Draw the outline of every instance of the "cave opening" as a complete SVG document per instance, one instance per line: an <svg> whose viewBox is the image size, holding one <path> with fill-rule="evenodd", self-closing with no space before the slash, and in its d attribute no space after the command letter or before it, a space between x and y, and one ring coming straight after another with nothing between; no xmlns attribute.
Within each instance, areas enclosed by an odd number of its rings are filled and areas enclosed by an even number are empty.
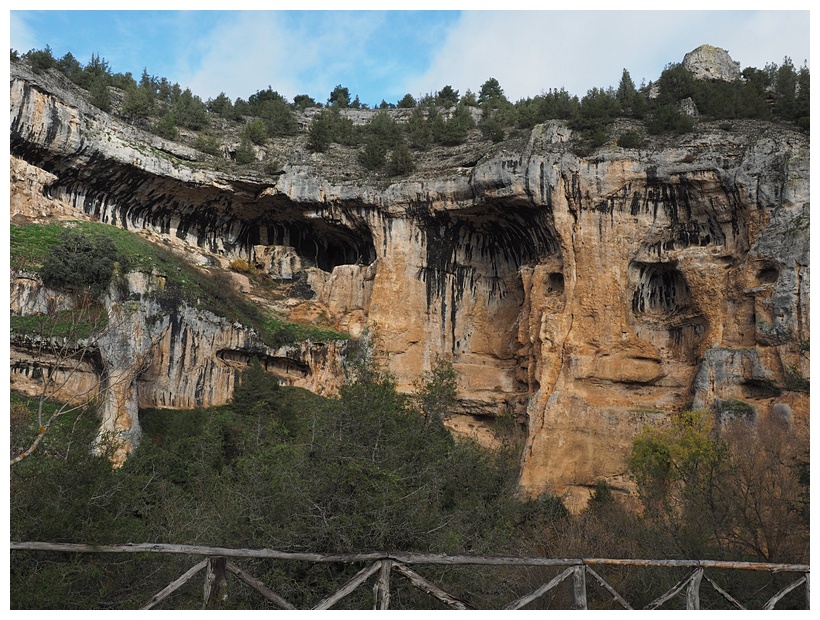
<svg viewBox="0 0 820 620"><path fill-rule="evenodd" d="M489 204L454 212L416 214L426 242L426 261L419 271L419 278L426 282L428 306L436 299L444 296L448 288L454 285L459 296L468 291L475 297L480 287L487 290L489 299L501 300L507 295L509 283L517 278L520 266L535 264L545 257L560 253L559 245L550 228L544 211L531 206ZM560 283L550 281L557 288L563 288L563 276L559 273Z"/></svg>
<svg viewBox="0 0 820 620"><path fill-rule="evenodd" d="M637 271L637 284L634 290L632 300L632 309L635 314L642 314L671 315L689 310L692 302L690 290L684 276L673 264L665 263L640 263L634 266Z"/></svg>
<svg viewBox="0 0 820 620"><path fill-rule="evenodd" d="M564 290L564 277L562 273L558 272L554 272L549 274L547 282L547 291L552 294L563 294Z"/></svg>
<svg viewBox="0 0 820 620"><path fill-rule="evenodd" d="M246 224L239 235L238 244L250 255L252 247L257 245L293 247L305 266L313 266L330 273L337 266L348 264L369 265L376 259L376 252L369 229L353 229L330 223L323 220L297 220Z"/></svg>
<svg viewBox="0 0 820 620"><path fill-rule="evenodd" d="M698 364L698 349L708 330L708 321L698 309L684 274L678 270L675 263L648 263L638 262L630 265L630 279L633 289L631 304L635 322L635 334L641 339L646 340L665 353L668 359L687 364Z"/></svg>
<svg viewBox="0 0 820 620"><path fill-rule="evenodd" d="M760 269L757 276L759 283L764 284L771 284L777 282L779 276L779 272L777 268L770 265L768 265Z"/></svg>

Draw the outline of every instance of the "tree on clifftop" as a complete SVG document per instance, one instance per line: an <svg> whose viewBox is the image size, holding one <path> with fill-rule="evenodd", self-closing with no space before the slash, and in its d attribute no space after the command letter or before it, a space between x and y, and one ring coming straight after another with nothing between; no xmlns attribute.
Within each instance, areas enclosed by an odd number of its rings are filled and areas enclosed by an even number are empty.
<svg viewBox="0 0 820 620"><path fill-rule="evenodd" d="M494 78L490 78L481 86L478 97L478 102L482 108L488 107L492 108L496 107L507 100L498 80Z"/></svg>
<svg viewBox="0 0 820 620"><path fill-rule="evenodd" d="M338 84L331 93L327 102L328 106L339 108L348 108L351 102L349 89Z"/></svg>
<svg viewBox="0 0 820 620"><path fill-rule="evenodd" d="M624 68L620 82L616 92L616 98L623 114L629 116L641 117L645 111L646 105L646 101L643 95L639 93L627 69Z"/></svg>
<svg viewBox="0 0 820 620"><path fill-rule="evenodd" d="M459 102L459 95L458 90L454 90L451 85L446 85L435 95L435 101L436 105L446 108L454 106Z"/></svg>

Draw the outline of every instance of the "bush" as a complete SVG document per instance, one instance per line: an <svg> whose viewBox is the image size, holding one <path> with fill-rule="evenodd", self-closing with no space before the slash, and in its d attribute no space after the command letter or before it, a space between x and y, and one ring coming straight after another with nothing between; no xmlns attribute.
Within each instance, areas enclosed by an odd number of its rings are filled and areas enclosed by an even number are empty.
<svg viewBox="0 0 820 620"><path fill-rule="evenodd" d="M333 141L333 129L332 120L330 117L330 112L322 111L319 115L315 117L310 126L308 133L308 141L307 146L310 151L315 152L325 152Z"/></svg>
<svg viewBox="0 0 820 620"><path fill-rule="evenodd" d="M440 115L433 115L431 111L431 127L433 136L436 141L446 146L454 146L465 142L471 129L475 127L475 123L470 112L468 107L463 105L457 105L452 117L448 120L444 120Z"/></svg>
<svg viewBox="0 0 820 620"><path fill-rule="evenodd" d="M408 140L411 146L415 148L423 149L428 147L432 140L432 134L430 124L420 108L415 108L408 122L406 130Z"/></svg>
<svg viewBox="0 0 820 620"><path fill-rule="evenodd" d="M722 416L726 416L730 418L739 417L743 417L751 419L755 419L756 412L753 406L746 402L738 399L727 399L725 400L718 400L715 404L718 411Z"/></svg>
<svg viewBox="0 0 820 620"><path fill-rule="evenodd" d="M263 146L268 136L266 127L263 121L259 120L254 120L246 124L242 132L242 138L250 140L254 144Z"/></svg>
<svg viewBox="0 0 820 620"><path fill-rule="evenodd" d="M239 258L236 258L230 262L229 266L231 270L236 272L245 274L252 273L256 270L254 268L251 264L244 260Z"/></svg>
<svg viewBox="0 0 820 620"><path fill-rule="evenodd" d="M259 106L258 115L263 119L267 133L271 137L293 135L297 133L299 129L299 125L293 112L289 105L282 99L274 99Z"/></svg>
<svg viewBox="0 0 820 620"><path fill-rule="evenodd" d="M247 165L256 162L256 154L250 141L247 137L243 137L235 153L235 162L241 165Z"/></svg>
<svg viewBox="0 0 820 620"><path fill-rule="evenodd" d="M590 143L593 148L597 148L607 143L608 137L606 130L602 127L597 127L592 133L590 137Z"/></svg>
<svg viewBox="0 0 820 620"><path fill-rule="evenodd" d="M219 156L221 153L221 145L219 141L215 136L207 134L199 134L192 145L194 148L204 153L214 156Z"/></svg>
<svg viewBox="0 0 820 620"><path fill-rule="evenodd" d="M798 367L791 365L787 365L784 369L784 388L787 390L804 392L808 393L810 390L810 382L809 378L804 377Z"/></svg>
<svg viewBox="0 0 820 620"><path fill-rule="evenodd" d="M93 295L99 295L107 289L114 273L116 264L125 261L119 254L113 241L109 237L88 235L68 230L61 233L59 243L51 247L43 262L40 273L45 285L57 289L68 291L77 294L90 291Z"/></svg>
<svg viewBox="0 0 820 620"><path fill-rule="evenodd" d="M387 147L392 147L397 144L401 134L401 130L391 115L385 112L379 112L372 117L365 127L365 132L366 139L374 138L378 141L384 143Z"/></svg>
<svg viewBox="0 0 820 620"><path fill-rule="evenodd" d="M354 146L359 143L360 133L353 125L352 121L341 116L337 110L326 109L316 116L311 124L308 134L308 149L314 152L324 152L334 142L348 146Z"/></svg>
<svg viewBox="0 0 820 620"><path fill-rule="evenodd" d="M273 158L269 158L264 163L263 169L265 173L271 176L281 175L284 172L280 160Z"/></svg>
<svg viewBox="0 0 820 620"><path fill-rule="evenodd" d="M364 149L359 153L358 160L366 169L373 171L381 169L384 165L387 152L387 144L376 136L371 136L366 141Z"/></svg>
<svg viewBox="0 0 820 620"><path fill-rule="evenodd" d="M280 405L282 398L278 379L268 372L257 357L252 357L249 362L248 367L241 374L232 401L234 411L240 415L277 415L287 419L287 423L293 423L291 411L284 412Z"/></svg>
<svg viewBox="0 0 820 620"><path fill-rule="evenodd" d="M175 140L178 136L178 132L175 119L172 113L166 112L152 127L152 132L163 138L170 140Z"/></svg>
<svg viewBox="0 0 820 620"><path fill-rule="evenodd" d="M643 142L641 135L637 132L629 130L625 132L618 137L617 142L618 146L622 148L639 148Z"/></svg>
<svg viewBox="0 0 820 620"><path fill-rule="evenodd" d="M391 176L397 176L411 173L415 168L415 164L411 153L406 143L402 140L393 150L388 165L387 173Z"/></svg>
<svg viewBox="0 0 820 620"><path fill-rule="evenodd" d="M667 132L674 132L680 134L691 132L694 130L694 123L693 119L681 113L677 105L669 104L658 108L651 114L647 125L647 129L650 134L656 135Z"/></svg>
<svg viewBox="0 0 820 620"><path fill-rule="evenodd" d="M484 113L480 122L479 126L483 136L487 139L492 140L495 144L504 140L504 126L495 110Z"/></svg>

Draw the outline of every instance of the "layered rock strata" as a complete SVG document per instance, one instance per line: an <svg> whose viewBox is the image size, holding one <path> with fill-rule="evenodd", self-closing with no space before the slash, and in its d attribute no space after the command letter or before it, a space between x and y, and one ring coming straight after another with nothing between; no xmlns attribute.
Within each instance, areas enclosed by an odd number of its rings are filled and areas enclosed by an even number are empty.
<svg viewBox="0 0 820 620"><path fill-rule="evenodd" d="M579 507L598 479L628 491L625 463L631 443L644 425L658 424L688 406L718 406L721 400L741 399L762 415L774 407L789 407L796 425L807 426L808 396L788 380L808 377L809 307L809 143L803 134L765 123L737 122L731 132L706 125L688 136L651 138L642 149L620 149L612 143L583 158L572 151L571 132L558 122L537 126L525 142L482 146L446 165L426 166L400 180L369 178L353 163L328 166L327 156L310 154L298 143L276 177L218 171L208 156L129 127L83 103L53 77L35 77L12 65L11 132L13 208L43 209L46 204L188 247L203 265L217 266L239 257L291 286L294 296L286 302L292 319L309 321L321 316L358 338L367 328L404 391L441 356L459 372L460 412L447 421L453 430L496 445L494 420L505 415L525 430L521 484L526 493L553 492ZM140 403L176 407L223 402L231 395L228 369L185 381L188 369L241 366L245 353L220 357L220 350L247 351L240 328L213 321L207 332L190 336L199 344L179 360L176 375L164 361L136 377ZM299 364L313 379L300 383L316 389L333 385L334 351L322 352L323 367L304 350ZM151 359L160 361L179 345L182 331L168 331Z"/></svg>

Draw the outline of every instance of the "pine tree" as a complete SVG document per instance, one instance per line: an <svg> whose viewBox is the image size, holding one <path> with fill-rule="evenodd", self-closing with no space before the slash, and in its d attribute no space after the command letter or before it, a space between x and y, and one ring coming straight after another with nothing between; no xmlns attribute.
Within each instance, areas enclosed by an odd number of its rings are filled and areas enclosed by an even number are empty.
<svg viewBox="0 0 820 620"><path fill-rule="evenodd" d="M397 176L411 173L415 168L415 164L411 153L406 142L402 138L392 151L390 160L388 163L387 171L390 176Z"/></svg>
<svg viewBox="0 0 820 620"><path fill-rule="evenodd" d="M112 103L109 88L105 77L95 77L92 81L89 89L90 103L104 112L110 112Z"/></svg>
<svg viewBox="0 0 820 620"><path fill-rule="evenodd" d="M408 122L406 132L410 145L416 148L423 149L428 147L432 140L431 128L429 123L424 114L420 108L415 108Z"/></svg>
<svg viewBox="0 0 820 620"><path fill-rule="evenodd" d="M320 114L316 116L312 122L308 131L308 141L307 146L310 151L315 152L325 152L329 147L333 139L332 119L330 118L331 112L323 110Z"/></svg>
<svg viewBox="0 0 820 620"><path fill-rule="evenodd" d="M627 115L632 115L634 111L636 99L638 95L635 85L627 69L625 67L616 93L616 97L623 113Z"/></svg>
<svg viewBox="0 0 820 620"><path fill-rule="evenodd" d="M242 137L240 144L235 153L235 162L241 165L247 165L256 162L256 154L250 141L247 137Z"/></svg>

